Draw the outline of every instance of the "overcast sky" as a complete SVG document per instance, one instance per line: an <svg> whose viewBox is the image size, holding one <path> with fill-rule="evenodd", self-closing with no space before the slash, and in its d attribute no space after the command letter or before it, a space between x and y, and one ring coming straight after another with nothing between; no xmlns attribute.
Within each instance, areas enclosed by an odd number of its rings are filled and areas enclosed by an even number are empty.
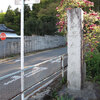
<svg viewBox="0 0 100 100"><path fill-rule="evenodd" d="M15 9L15 8L20 8L21 5L15 5L15 0L0 0L0 13L1 11L6 12L7 9L9 5L12 7L12 9ZM35 4L37 1L39 4L40 0L30 0L31 1L31 4L29 4L31 8L32 7L32 3L34 2ZM29 0L28 0L29 1Z"/></svg>
<svg viewBox="0 0 100 100"><path fill-rule="evenodd" d="M20 6L16 5L15 4L15 0L0 0L0 13L2 9L4 13L5 12L6 12L7 9L10 4L13 10L14 9Z"/></svg>

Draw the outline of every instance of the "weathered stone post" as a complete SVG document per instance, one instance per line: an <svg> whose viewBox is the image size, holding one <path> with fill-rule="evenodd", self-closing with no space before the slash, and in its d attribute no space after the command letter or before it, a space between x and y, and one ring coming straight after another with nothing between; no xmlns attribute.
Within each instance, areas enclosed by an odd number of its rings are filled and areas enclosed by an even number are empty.
<svg viewBox="0 0 100 100"><path fill-rule="evenodd" d="M68 22L67 26L68 24L68 33L67 37L68 41L68 66L67 77L68 85L68 89L75 90L80 90L82 86L83 81L82 76L83 78L82 72L83 74L82 70L83 66L83 58L82 47L83 49L82 44L82 27L83 15L83 11L79 8L74 8L76 9L72 9L67 11Z"/></svg>

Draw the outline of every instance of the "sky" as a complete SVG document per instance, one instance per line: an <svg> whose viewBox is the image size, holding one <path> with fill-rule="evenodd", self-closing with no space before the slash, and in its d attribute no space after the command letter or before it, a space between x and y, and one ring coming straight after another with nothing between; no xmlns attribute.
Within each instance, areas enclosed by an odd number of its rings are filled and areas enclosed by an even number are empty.
<svg viewBox="0 0 100 100"><path fill-rule="evenodd" d="M3 9L3 12L7 12L6 11L9 5L13 8L11 9L14 9L20 6L16 5L15 4L15 0L0 0L0 13Z"/></svg>
<svg viewBox="0 0 100 100"><path fill-rule="evenodd" d="M10 5L13 10L17 8L20 8L20 5L15 5L15 0L0 0L0 13L1 11L6 12L9 5ZM40 0L32 0L32 2L40 2ZM32 7L32 4L29 4L30 7ZM31 0L29 0L29 1L30 1Z"/></svg>

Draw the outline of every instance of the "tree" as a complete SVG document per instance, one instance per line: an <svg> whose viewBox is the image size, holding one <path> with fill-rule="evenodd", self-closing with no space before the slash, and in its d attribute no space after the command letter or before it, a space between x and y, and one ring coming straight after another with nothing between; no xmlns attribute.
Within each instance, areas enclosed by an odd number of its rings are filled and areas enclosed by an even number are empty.
<svg viewBox="0 0 100 100"><path fill-rule="evenodd" d="M100 0L89 0L93 2L94 2L94 7L91 8L95 11L96 11L100 12Z"/></svg>
<svg viewBox="0 0 100 100"><path fill-rule="evenodd" d="M58 3L52 3L50 4L49 4L47 8L41 8L37 15L39 19L41 16L54 16L55 17L57 13L56 9L56 5L57 7Z"/></svg>
<svg viewBox="0 0 100 100"><path fill-rule="evenodd" d="M56 24L57 18L52 16L42 16L40 19L42 23L42 27L40 33L40 34L45 35L45 34L50 35L54 35L57 30Z"/></svg>
<svg viewBox="0 0 100 100"><path fill-rule="evenodd" d="M29 18L30 14L30 7L26 4L25 3L24 12L25 20L27 20Z"/></svg>
<svg viewBox="0 0 100 100"><path fill-rule="evenodd" d="M0 13L0 24L3 24L4 23L4 19L5 13Z"/></svg>
<svg viewBox="0 0 100 100"><path fill-rule="evenodd" d="M48 16L43 16L39 19L35 19L31 17L25 22L25 34L30 35L34 34L41 35L46 35L44 34L50 35L54 35L57 30L56 24L55 26L57 20L56 17Z"/></svg>
<svg viewBox="0 0 100 100"><path fill-rule="evenodd" d="M11 6L9 6L6 13L4 17L5 22L10 23L14 23L14 18L15 14L13 10L11 10Z"/></svg>
<svg viewBox="0 0 100 100"><path fill-rule="evenodd" d="M30 35L35 34L36 30L36 19L35 19L31 17L28 17L30 18L26 21L25 22L25 35Z"/></svg>
<svg viewBox="0 0 100 100"><path fill-rule="evenodd" d="M34 9L31 11L28 5L25 5L24 10L25 10L24 14L25 18L25 35L30 35L35 34L39 35L52 34L52 35L55 34L55 33L57 30L56 24L57 20L56 16L55 18L57 12L56 10L56 6L57 6L60 0L41 0L41 3L37 5L36 4L32 6L34 7L31 7ZM9 6L6 13L4 17L4 24L6 24L6 26L10 28L15 30L19 35L20 32L20 13L18 9L18 8L14 10L11 10L11 6Z"/></svg>

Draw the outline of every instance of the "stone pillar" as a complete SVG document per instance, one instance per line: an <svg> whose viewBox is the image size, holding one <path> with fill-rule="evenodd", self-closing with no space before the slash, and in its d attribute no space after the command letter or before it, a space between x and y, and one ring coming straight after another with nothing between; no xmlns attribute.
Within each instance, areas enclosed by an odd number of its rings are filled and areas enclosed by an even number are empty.
<svg viewBox="0 0 100 100"><path fill-rule="evenodd" d="M83 11L79 8L75 8L67 11L68 22L67 26L68 24L68 33L67 37L68 41L68 64L67 77L68 85L68 89L75 90L80 90L82 86L82 80L83 82L82 77L83 77L82 73L83 61L82 44L82 27L83 15Z"/></svg>

